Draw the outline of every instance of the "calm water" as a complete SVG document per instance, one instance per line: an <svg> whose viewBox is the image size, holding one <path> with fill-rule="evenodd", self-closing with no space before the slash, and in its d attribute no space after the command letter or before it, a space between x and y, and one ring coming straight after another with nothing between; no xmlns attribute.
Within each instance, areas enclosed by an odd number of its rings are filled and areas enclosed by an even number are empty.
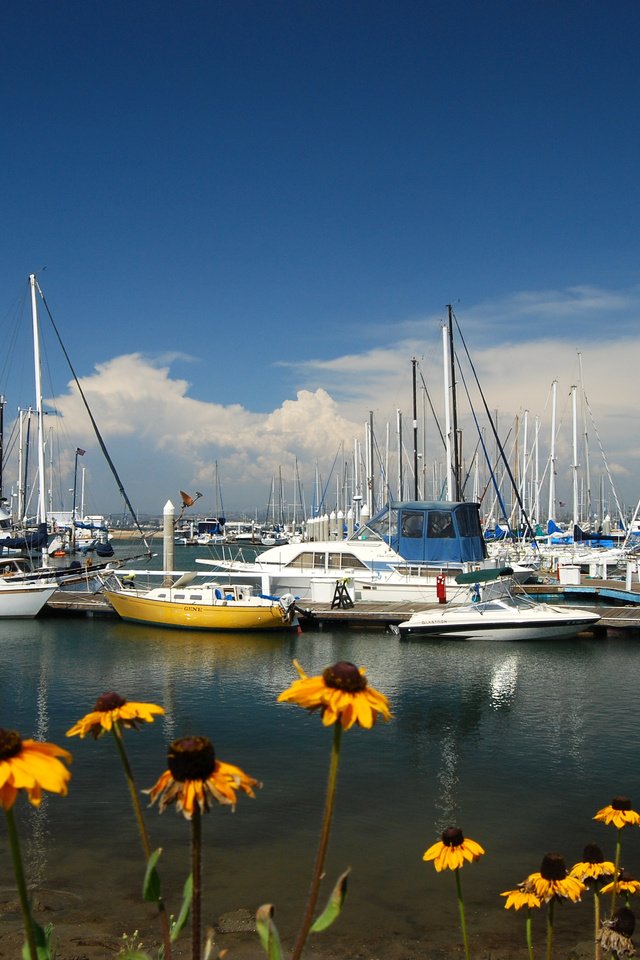
<svg viewBox="0 0 640 960"><path fill-rule="evenodd" d="M99 693L112 688L128 698L164 704L167 717L125 736L139 787L149 787L165 768L166 745L177 736L198 732L213 739L219 758L236 764L265 783L255 800L241 797L235 814L217 807L205 821L206 914L209 921L226 911L273 901L284 937L295 928L307 887L321 813L331 736L316 717L275 700L294 678L293 657L311 674L342 658L366 667L370 683L390 698L395 719L370 731L352 730L345 734L328 874L333 879L346 865L354 868L345 916L323 937L392 935L445 938L458 928L452 875L438 875L420 857L451 823L484 845L488 855L462 872L471 928L485 936L522 933L521 917L504 911L498 895L538 868L544 852L563 852L569 865L580 858L584 844L595 839L612 859L615 831L591 820L594 813L621 792L640 805L637 721L640 705L640 647L632 638L521 644L478 642L406 642L384 632L332 631L266 635L212 635L139 627L115 621L43 620L0 624L0 725L68 746L75 756L69 797L49 797L36 813L19 804L31 878L81 901L87 910L98 910L102 890L108 890L114 911L136 912L140 870L138 848L125 787L112 740L65 740L65 730L92 707ZM172 808L160 817L154 807L147 816L153 844L164 848L162 874L168 898L176 896L188 870L188 825ZM590 937L590 904L563 910L557 933L570 926ZM627 831L624 840L624 866L640 877L640 831ZM0 835L0 887L12 884L4 838Z"/></svg>

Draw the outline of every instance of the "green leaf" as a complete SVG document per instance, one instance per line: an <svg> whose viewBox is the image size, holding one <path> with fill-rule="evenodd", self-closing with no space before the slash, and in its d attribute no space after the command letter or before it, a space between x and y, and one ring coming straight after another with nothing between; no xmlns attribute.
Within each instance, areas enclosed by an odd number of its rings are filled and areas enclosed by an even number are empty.
<svg viewBox="0 0 640 960"><path fill-rule="evenodd" d="M181 931L184 927L188 919L192 900L193 890L193 878L191 873L185 882L183 890L183 902L178 917L172 924L170 938L172 942L176 941Z"/></svg>
<svg viewBox="0 0 640 960"><path fill-rule="evenodd" d="M256 914L256 927L263 948L269 960L282 960L282 950L278 932L273 920L275 910L272 904L265 904L260 907Z"/></svg>
<svg viewBox="0 0 640 960"><path fill-rule="evenodd" d="M52 939L53 929L53 924L49 924L43 929L33 918L31 921L34 933L36 947L36 951L38 960L54 960L54 951ZM23 960L31 960L31 956L28 943L24 943L22 950L22 956Z"/></svg>
<svg viewBox="0 0 640 960"><path fill-rule="evenodd" d="M324 911L316 920L310 929L310 932L318 933L329 927L338 917L342 909L347 891L347 884L350 868L340 876L330 896Z"/></svg>
<svg viewBox="0 0 640 960"><path fill-rule="evenodd" d="M143 883L143 898L145 902L152 902L157 903L161 898L161 883L159 875L156 869L156 865L162 852L162 848L159 848L151 854L148 861Z"/></svg>

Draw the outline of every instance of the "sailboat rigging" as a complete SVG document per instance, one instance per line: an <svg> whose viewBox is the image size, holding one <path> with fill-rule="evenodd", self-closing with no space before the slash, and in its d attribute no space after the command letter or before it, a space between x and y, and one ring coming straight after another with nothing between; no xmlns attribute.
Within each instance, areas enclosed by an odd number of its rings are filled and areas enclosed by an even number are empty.
<svg viewBox="0 0 640 960"><path fill-rule="evenodd" d="M68 365L92 425L94 432L106 461L116 482L119 491L125 503L131 514L134 523L140 534L149 555L151 555L151 551L135 511L131 503L111 457L107 449L70 358L61 337L43 293L33 273L30 278L32 290L32 306L34 318L34 345L36 341L37 317L35 302L35 290L37 289ZM42 476L44 476L44 448L42 458Z"/></svg>

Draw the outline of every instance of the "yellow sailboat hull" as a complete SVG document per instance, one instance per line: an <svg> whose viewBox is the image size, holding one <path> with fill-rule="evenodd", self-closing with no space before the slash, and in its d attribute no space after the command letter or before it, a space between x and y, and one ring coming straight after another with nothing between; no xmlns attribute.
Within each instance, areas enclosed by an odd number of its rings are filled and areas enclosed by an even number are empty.
<svg viewBox="0 0 640 960"><path fill-rule="evenodd" d="M280 629L291 626L290 614L277 603L260 605L239 601L219 601L214 604L202 604L172 600L149 599L132 591L112 591L105 589L104 594L121 618L128 621L170 627L206 630L237 631Z"/></svg>

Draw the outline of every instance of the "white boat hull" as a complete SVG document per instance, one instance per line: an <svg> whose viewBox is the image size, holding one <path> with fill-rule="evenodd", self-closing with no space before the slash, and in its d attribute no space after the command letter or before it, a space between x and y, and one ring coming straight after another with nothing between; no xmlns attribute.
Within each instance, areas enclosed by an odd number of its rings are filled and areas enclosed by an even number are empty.
<svg viewBox="0 0 640 960"><path fill-rule="evenodd" d="M406 638L426 638L475 639L518 641L558 639L570 637L589 629L601 618L596 614L574 608L563 608L537 604L520 609L508 602L489 601L441 611L436 610L419 612L399 626L400 635Z"/></svg>
<svg viewBox="0 0 640 960"><path fill-rule="evenodd" d="M14 619L19 618L35 618L58 588L58 583L12 583L0 583L0 618Z"/></svg>
<svg viewBox="0 0 640 960"><path fill-rule="evenodd" d="M284 594L289 593L300 599L317 599L320 592L324 595L329 591L335 590L336 584L345 580L350 582L354 599L369 602L387 603L391 602L438 603L439 578L444 578L444 593L448 604L466 604L469 599L469 591L458 586L455 578L461 573L461 567L430 567L414 565L415 573L402 573L390 566L386 569L340 566L336 565L329 570L280 565L265 562L259 558L254 562L196 559L196 562L211 566L217 572L224 573L235 579L253 583L264 593ZM526 580L533 571L524 568L515 575L519 580ZM395 563L401 568L405 565L400 557Z"/></svg>

